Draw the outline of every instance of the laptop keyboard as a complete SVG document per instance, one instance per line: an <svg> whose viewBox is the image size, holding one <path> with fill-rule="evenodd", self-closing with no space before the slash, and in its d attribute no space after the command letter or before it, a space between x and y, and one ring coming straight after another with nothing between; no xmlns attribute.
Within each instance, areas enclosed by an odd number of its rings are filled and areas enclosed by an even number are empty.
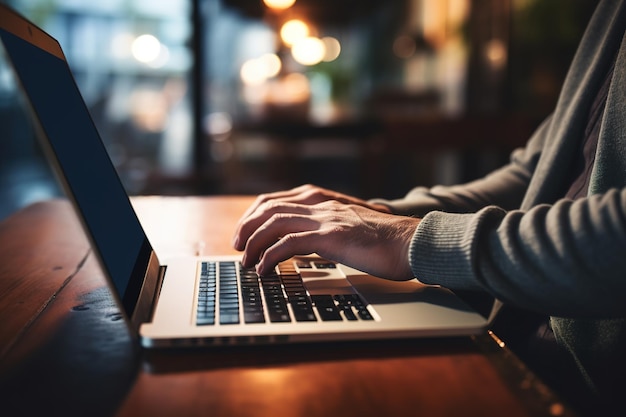
<svg viewBox="0 0 626 417"><path fill-rule="evenodd" d="M242 319L245 324L300 322L374 320L359 294L343 294L309 295L304 286L301 275L291 262L283 262L278 266L279 273L260 277L253 268L247 269L242 267L239 262L223 261L221 262L202 262L198 292L198 300L196 320L197 325L230 325L239 324ZM334 268L334 264L325 263L315 266L319 268ZM300 267L310 267L309 264Z"/></svg>

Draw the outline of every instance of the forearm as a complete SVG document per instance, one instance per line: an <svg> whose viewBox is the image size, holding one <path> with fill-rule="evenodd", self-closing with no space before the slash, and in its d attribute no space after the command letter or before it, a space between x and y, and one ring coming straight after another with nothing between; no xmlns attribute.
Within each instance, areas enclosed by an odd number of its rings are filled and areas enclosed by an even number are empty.
<svg viewBox="0 0 626 417"><path fill-rule="evenodd" d="M526 191L530 173L516 165L511 164L499 170L484 178L466 184L454 186L418 187L411 190L404 198L395 200L372 200L371 202L385 205L395 214L422 217L428 213L435 210L453 213L470 213L475 212L489 205L495 205L508 209L518 208Z"/></svg>
<svg viewBox="0 0 626 417"><path fill-rule="evenodd" d="M519 208L525 195L546 141L549 136L549 132L551 117L548 117L539 127L527 144L525 148L515 150L511 155L510 163L505 166L482 178L469 183L455 186L439 186L431 188L421 187L414 188L403 198L395 200L372 200L372 202L385 205L395 214L422 217L431 211L436 210L458 213L470 213L475 212L489 205L496 205L507 210Z"/></svg>
<svg viewBox="0 0 626 417"><path fill-rule="evenodd" d="M416 277L426 283L437 284L454 289L483 289L506 302L553 316L603 318L623 316L626 312L622 294L626 291L626 255L626 189L572 202L563 200L553 205L538 206L528 211L507 211L494 207L488 207L473 214L457 214L434 212L423 218L414 235L410 251L410 264Z"/></svg>

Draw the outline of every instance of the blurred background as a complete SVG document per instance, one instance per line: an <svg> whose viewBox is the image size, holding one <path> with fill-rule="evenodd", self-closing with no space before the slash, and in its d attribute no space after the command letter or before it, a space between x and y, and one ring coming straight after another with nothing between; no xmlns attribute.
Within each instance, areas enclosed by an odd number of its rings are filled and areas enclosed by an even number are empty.
<svg viewBox="0 0 626 417"><path fill-rule="evenodd" d="M59 39L108 151L129 194L198 195L225 194L253 194L287 188L309 182L362 197L401 197L411 186L454 183L474 179L507 162L510 151L523 144L541 120L551 111L573 53L597 0L195 0L3 0ZM30 123L5 61L0 59L0 219L21 206L59 194L38 149Z"/></svg>

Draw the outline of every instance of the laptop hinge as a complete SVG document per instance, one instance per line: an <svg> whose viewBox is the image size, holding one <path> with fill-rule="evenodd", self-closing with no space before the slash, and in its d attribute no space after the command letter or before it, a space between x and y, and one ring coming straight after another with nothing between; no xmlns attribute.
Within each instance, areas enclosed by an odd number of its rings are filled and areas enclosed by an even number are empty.
<svg viewBox="0 0 626 417"><path fill-rule="evenodd" d="M165 272L165 267L161 266L155 252L152 250L148 265L136 307L131 320L134 328L137 330L142 323L150 321L152 316L154 307L159 296Z"/></svg>

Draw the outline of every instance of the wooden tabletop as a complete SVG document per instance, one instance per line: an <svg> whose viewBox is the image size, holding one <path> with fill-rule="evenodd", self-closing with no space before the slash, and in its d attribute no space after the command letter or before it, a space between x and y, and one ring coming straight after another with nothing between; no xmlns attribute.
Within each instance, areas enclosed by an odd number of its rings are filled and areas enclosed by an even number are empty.
<svg viewBox="0 0 626 417"><path fill-rule="evenodd" d="M472 338L415 339L390 341L330 343L283 346L247 347L148 352L139 348L111 298L102 275L73 211L66 201L56 200L32 205L0 223L0 415L5 416L254 416L481 416L567 416L574 415L504 347L490 334ZM235 253L229 244L235 222L251 202L250 197L140 197L132 201L157 253Z"/></svg>

